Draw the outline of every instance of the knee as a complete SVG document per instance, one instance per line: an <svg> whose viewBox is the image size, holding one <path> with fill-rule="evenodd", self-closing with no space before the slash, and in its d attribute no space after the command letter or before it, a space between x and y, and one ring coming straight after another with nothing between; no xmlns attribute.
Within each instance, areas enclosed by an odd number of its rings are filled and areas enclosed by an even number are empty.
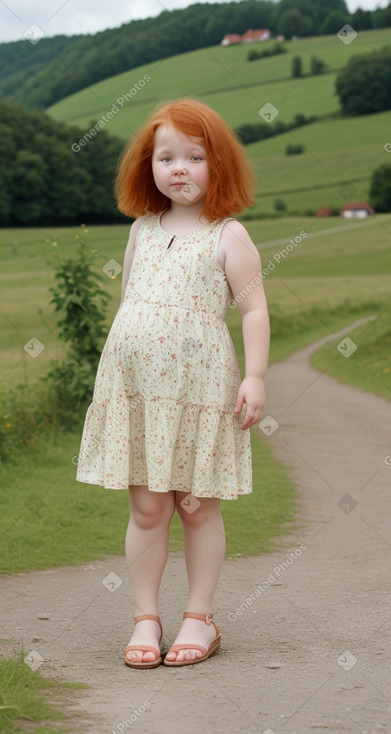
<svg viewBox="0 0 391 734"><path fill-rule="evenodd" d="M214 522L220 513L220 505L218 499L210 498L198 498L190 494L183 496L183 493L177 493L176 507L182 523L188 526L198 527L208 521Z"/></svg>
<svg viewBox="0 0 391 734"><path fill-rule="evenodd" d="M169 525L175 511L175 503L171 492L162 494L152 492L148 492L143 501L132 504L131 509L131 519L139 528L146 529L151 529L155 527Z"/></svg>

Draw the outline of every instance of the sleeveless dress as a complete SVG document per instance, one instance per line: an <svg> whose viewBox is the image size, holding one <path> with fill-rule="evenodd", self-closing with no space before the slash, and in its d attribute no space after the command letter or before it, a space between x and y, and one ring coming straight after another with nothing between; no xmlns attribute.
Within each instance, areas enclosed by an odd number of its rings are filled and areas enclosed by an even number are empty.
<svg viewBox="0 0 391 734"><path fill-rule="evenodd" d="M252 492L252 465L249 429L241 430L246 410L245 403L240 413L233 412L241 379L235 349L224 319L233 295L225 274L216 257L222 227L229 218L218 220L189 234L173 236L164 231L160 224L161 213L144 218L136 239L134 256L124 299L115 317L102 352L97 372L92 402L87 410L77 465L77 481L117 489L127 489L129 485L146 485L153 492L184 491L198 497L233 499Z"/></svg>

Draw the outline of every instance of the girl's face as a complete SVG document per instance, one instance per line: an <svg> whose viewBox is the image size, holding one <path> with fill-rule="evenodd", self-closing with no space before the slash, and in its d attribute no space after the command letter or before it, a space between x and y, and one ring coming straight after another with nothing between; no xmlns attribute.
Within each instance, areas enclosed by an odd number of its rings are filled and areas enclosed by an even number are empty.
<svg viewBox="0 0 391 734"><path fill-rule="evenodd" d="M177 205L190 206L201 201L206 197L209 179L208 164L202 138L190 137L179 131L171 125L165 124L159 126L155 133L152 160L152 169L155 183L159 191L165 195Z"/></svg>

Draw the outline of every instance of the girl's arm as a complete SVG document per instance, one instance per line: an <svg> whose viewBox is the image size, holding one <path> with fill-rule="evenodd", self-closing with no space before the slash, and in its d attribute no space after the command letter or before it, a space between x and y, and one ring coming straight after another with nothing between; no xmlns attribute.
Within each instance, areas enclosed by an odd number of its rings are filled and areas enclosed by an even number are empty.
<svg viewBox="0 0 391 734"><path fill-rule="evenodd" d="M245 377L240 386L233 412L240 412L244 402L247 407L245 418L241 428L247 429L259 421L263 413L265 402L265 392L264 381L268 363L270 339L270 325L267 304L263 284L261 258L245 227L235 220L227 222L221 233L221 247L225 257L225 264L224 268L228 281L242 317L242 327L245 357Z"/></svg>
<svg viewBox="0 0 391 734"><path fill-rule="evenodd" d="M143 217L135 220L131 225L129 237L125 252L123 264L121 295L121 304L123 302L129 277L134 256L136 240L137 235L143 220Z"/></svg>

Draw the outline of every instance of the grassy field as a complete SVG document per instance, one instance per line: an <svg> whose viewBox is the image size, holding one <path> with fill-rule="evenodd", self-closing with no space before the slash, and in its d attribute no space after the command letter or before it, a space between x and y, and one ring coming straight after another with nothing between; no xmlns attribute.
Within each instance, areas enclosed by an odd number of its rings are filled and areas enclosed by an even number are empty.
<svg viewBox="0 0 391 734"><path fill-rule="evenodd" d="M265 102L270 101L280 110L279 119L290 121L295 113L323 115L339 110L338 98L333 95L335 73L344 66L352 56L378 49L391 41L391 28L374 31L361 31L353 43L345 45L334 35L302 39L285 43L288 53L250 62L246 61L249 45L241 45L225 48L218 46L186 53L136 68L97 83L66 98L50 107L48 111L55 119L78 125L87 130L92 119L96 121L110 109L115 102L147 74L152 78L113 118L106 127L112 134L127 138L144 120L154 106L162 99L190 95L199 96L218 111L233 128L242 123L260 121L258 110ZM321 76L298 79L291 79L291 60L293 55L301 55L303 62L303 74L309 74L310 57L314 54L325 61L329 72ZM262 49L274 44L272 40L263 44Z"/></svg>
<svg viewBox="0 0 391 734"><path fill-rule="evenodd" d="M345 316L343 304L346 300L359 305L370 302L379 307L388 297L390 285L389 275L391 262L389 239L391 228L391 215L382 215L353 223L340 218L290 218L245 222L250 234L260 248L263 268L287 244L303 230L308 236L264 278L265 288L271 310L273 337L271 342L270 363L280 359L311 340L326 333L328 328L341 328L349 317L349 307ZM50 260L75 251L80 242L99 253L97 268L101 268L112 257L122 264L129 226L58 229L0 230L0 252L1 274L0 313L1 354L0 382L11 386L20 383L31 384L47 371L49 360L62 354L62 347L57 337L53 307L49 303L51 296L49 289L54 283L52 266ZM108 328L119 306L121 277L116 280L106 279L105 287L112 296L107 319ZM240 317L237 309L229 309L226 322L235 335L237 349L241 352ZM22 347L34 336L42 342L44 349L36 359L31 358ZM281 315L287 320L288 316L300 327L281 332ZM316 315L317 309L326 310L325 327ZM38 313L40 308L43 313L42 320Z"/></svg>
<svg viewBox="0 0 391 734"><path fill-rule="evenodd" d="M289 212L315 212L326 206L340 210L346 202L368 200L370 181L374 168L383 163L391 163L391 154L385 150L384 145L391 140L391 111L368 116L349 119L334 119L316 122L273 138L246 146L258 179L259 193L256 204L252 210L252 215L273 213L275 198L283 199ZM285 151L287 144L303 144L306 150L303 154L286 156Z"/></svg>

